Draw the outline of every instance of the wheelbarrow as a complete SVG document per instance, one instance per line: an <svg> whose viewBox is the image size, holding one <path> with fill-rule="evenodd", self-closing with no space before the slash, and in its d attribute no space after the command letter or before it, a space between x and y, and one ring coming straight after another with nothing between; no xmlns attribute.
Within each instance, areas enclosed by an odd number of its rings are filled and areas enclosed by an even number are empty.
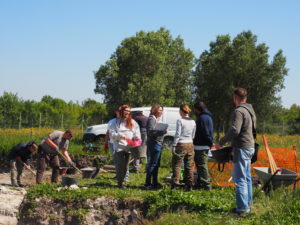
<svg viewBox="0 0 300 225"><path fill-rule="evenodd" d="M283 169L278 169L274 174L270 173L268 167L255 167L253 168L257 174L259 178L264 184L263 189L268 192L273 189L273 190L279 187L292 185L293 183L294 185L297 180L298 174L295 172L287 169L281 168Z"/></svg>

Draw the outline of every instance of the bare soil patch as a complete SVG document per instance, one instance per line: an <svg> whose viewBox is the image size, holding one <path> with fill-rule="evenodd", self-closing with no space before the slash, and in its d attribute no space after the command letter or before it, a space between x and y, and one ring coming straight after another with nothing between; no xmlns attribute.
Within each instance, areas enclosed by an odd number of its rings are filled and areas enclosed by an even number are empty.
<svg viewBox="0 0 300 225"><path fill-rule="evenodd" d="M37 225L48 224L54 224L61 225L59 224L72 225L88 225L92 224L97 225L111 225L134 224L144 224L143 217L144 205L138 201L114 199L116 198L102 196L96 199L88 199L80 203L64 202L56 200L44 198L36 199L35 204L36 204L33 208L31 202L24 201L21 207L18 225L37 224Z"/></svg>

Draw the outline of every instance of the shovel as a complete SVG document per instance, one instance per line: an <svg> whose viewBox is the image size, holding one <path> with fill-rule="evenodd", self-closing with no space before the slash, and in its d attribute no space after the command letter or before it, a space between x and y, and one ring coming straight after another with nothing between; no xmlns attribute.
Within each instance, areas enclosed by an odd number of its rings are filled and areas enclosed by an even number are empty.
<svg viewBox="0 0 300 225"><path fill-rule="evenodd" d="M20 161L24 167L30 171L35 177L36 175L36 173L28 166L22 161Z"/></svg>
<svg viewBox="0 0 300 225"><path fill-rule="evenodd" d="M57 146L49 137L48 139L47 137L46 142L50 147L55 148L58 154L64 159L67 164L71 166L75 169L82 174L82 171L80 170L74 165L70 163L69 162L69 161L60 151L56 149L57 147Z"/></svg>
<svg viewBox="0 0 300 225"><path fill-rule="evenodd" d="M65 160L65 162L71 166L75 169L82 174L83 172L78 168L74 165L70 163L69 162L63 154L59 151L57 151L61 157Z"/></svg>

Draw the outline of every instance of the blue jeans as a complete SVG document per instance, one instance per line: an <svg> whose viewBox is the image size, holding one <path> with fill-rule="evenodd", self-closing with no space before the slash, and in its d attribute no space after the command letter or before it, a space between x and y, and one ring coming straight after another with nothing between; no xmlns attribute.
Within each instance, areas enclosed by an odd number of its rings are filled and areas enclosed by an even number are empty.
<svg viewBox="0 0 300 225"><path fill-rule="evenodd" d="M147 145L147 149L149 152L150 159L148 162L146 171L147 173L147 177L151 179L152 176L154 186L155 185L159 182L157 180L158 176L158 171L160 164L161 158L161 154L162 146L158 144L154 141L148 141ZM147 180L146 183L148 183Z"/></svg>
<svg viewBox="0 0 300 225"><path fill-rule="evenodd" d="M252 203L252 191L251 168L251 159L254 153L254 148L238 148L240 149L235 149L236 158L236 162L234 162L233 177L236 187L236 196L237 212L249 212L250 210L250 206Z"/></svg>

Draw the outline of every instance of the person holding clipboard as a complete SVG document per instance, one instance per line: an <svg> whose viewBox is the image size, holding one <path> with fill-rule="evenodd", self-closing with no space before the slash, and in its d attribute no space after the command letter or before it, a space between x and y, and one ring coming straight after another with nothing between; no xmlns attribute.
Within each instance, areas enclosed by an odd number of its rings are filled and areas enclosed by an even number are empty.
<svg viewBox="0 0 300 225"><path fill-rule="evenodd" d="M158 170L160 165L162 145L164 136L167 132L168 124L159 123L159 119L163 113L163 107L158 104L154 104L151 109L150 115L147 122L147 151L148 162L146 170L147 176L146 174L146 179L144 187L146 190L157 189L161 188L163 186L158 183Z"/></svg>

